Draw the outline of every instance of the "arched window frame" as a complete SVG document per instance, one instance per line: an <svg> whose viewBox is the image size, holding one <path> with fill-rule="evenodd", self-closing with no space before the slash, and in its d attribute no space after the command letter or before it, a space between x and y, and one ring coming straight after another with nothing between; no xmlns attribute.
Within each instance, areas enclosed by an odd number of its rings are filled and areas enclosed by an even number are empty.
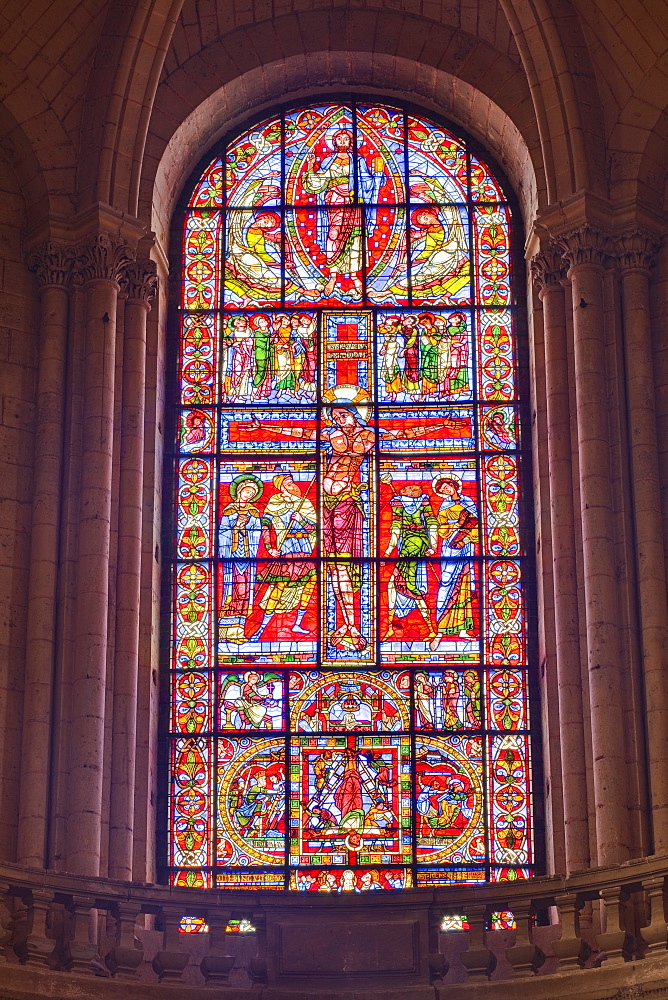
<svg viewBox="0 0 668 1000"><path fill-rule="evenodd" d="M517 444L519 499L518 509L521 521L521 558L523 566L527 711L534 724L530 734L532 749L528 758L529 776L531 863L514 867L484 862L485 878L464 869L473 865L449 869L430 878L424 875L428 866L418 864L415 859L415 831L412 835L413 858L406 866L411 880L404 879L403 885L430 885L524 877L543 870L543 844L532 835L542 813L540 790L540 743L535 724L539 716L538 696L536 611L532 534L533 506L531 500L530 449L528 357L525 308L525 292L521 279L524 272L520 217L516 200L503 173L486 150L450 123L439 121L439 117L404 102L389 101L384 105L421 118L440 128L465 145L467 156L475 156L488 170L504 196L511 217L509 254L510 268L510 303L513 311L519 432ZM168 440L176 441L179 431L180 400L175 369L179 364L181 338L180 327L184 265L182 249L183 226L195 188L216 156L224 152L229 137L225 137L203 157L184 189L174 220L171 261L173 274L178 276L172 287L172 303L168 354L171 385L168 389L168 412L171 416L171 428L168 421ZM175 836L173 815L167 816L170 807L166 801L161 811L160 848L162 870L167 880L179 885L214 886L225 888L305 888L305 883L298 883L298 865L287 862L276 867L277 879L241 881L223 878L217 881L215 872L201 877L197 868L194 880L184 866L175 866L172 851ZM166 472L171 487L166 492L164 550L169 556L165 574L162 639L163 661L172 663L173 652L170 638L172 631L174 597L175 499L175 453L170 453L166 461ZM161 772L174 774L173 744L186 736L173 730L174 709L170 696L162 699L161 730L165 737L161 742ZM295 111L295 105L291 104L274 108L271 114L264 112L230 134L228 142L233 143L261 123ZM349 95L329 95L317 104L380 105L386 103ZM417 732L414 723L415 702L413 693L410 700L411 722L409 737L412 753ZM493 794L488 779L489 761L483 763L486 800ZM379 870L379 862L361 865L340 865L339 876L347 867ZM214 776L208 779L210 808L215 808ZM424 305L406 308L408 313L430 308ZM367 665L367 669L382 669L378 662ZM218 873L232 870L220 864L217 869ZM412 807L413 832L416 822L416 810ZM256 875L259 869L247 867L246 872ZM182 785L197 784L190 776ZM211 844L211 857L215 860L215 847ZM475 439L476 457L479 452L479 441ZM384 878L383 888L393 887ZM367 302L363 308L377 310ZM313 106L305 102L300 106L304 109ZM295 311L309 308L295 305ZM216 695L212 687L212 708ZM166 797L173 802L171 790ZM487 800L482 813L490 807ZM159 794L164 794L164 780ZM173 674L170 666L170 689ZM392 307L397 313L402 307ZM258 306L258 310L272 307ZM489 847L486 834L486 852Z"/></svg>

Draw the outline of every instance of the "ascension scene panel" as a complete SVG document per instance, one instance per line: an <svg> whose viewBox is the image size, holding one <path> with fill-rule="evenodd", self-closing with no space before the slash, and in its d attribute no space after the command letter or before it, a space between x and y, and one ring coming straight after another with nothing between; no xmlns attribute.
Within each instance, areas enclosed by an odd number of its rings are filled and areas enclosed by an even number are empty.
<svg viewBox="0 0 668 1000"><path fill-rule="evenodd" d="M225 307L273 306L314 304L327 306L385 302L395 306L471 303L471 250L466 152L460 141L442 130L428 131L416 120L385 108L332 105L310 109L264 123L227 149L224 192L220 164L214 160L193 199L190 282L183 295L186 308L206 308L219 291L213 283L204 290L211 259L224 241L223 300ZM225 204L224 235L212 214L199 206Z"/></svg>
<svg viewBox="0 0 668 1000"><path fill-rule="evenodd" d="M458 206L426 205L409 211L401 206L364 206L347 203L342 206L227 211L225 227L225 258L222 287L224 308L253 308L363 305L468 307L471 303L471 258L467 212ZM217 252L222 238L212 218L193 218L190 225L198 227L184 305L195 310L210 308L219 283L207 283L211 256ZM490 255L499 248L490 246L488 219L480 220L481 234L487 234L480 248L488 251L490 280L484 279L478 291L484 304L496 306L509 302L507 263Z"/></svg>
<svg viewBox="0 0 668 1000"><path fill-rule="evenodd" d="M531 818L526 547L520 527L530 513L520 447L519 367L511 273L512 216L501 187L481 157L450 131L390 105L350 103L317 105L267 119L224 146L195 184L182 227L183 264L180 291L171 593L169 867L172 884L218 888L354 892L526 878L534 871Z"/></svg>

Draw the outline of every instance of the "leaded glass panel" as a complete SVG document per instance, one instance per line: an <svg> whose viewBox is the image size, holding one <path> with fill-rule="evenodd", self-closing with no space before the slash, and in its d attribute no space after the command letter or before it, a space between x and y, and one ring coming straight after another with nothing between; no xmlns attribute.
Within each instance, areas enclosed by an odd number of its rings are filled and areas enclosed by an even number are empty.
<svg viewBox="0 0 668 1000"><path fill-rule="evenodd" d="M316 105L276 115L221 146L195 183L183 215L173 505L168 863L172 884L220 888L367 891L529 877L533 864L530 770L526 548L522 528L521 408L511 266L512 216L501 184L481 155L444 127L393 106L347 102Z"/></svg>

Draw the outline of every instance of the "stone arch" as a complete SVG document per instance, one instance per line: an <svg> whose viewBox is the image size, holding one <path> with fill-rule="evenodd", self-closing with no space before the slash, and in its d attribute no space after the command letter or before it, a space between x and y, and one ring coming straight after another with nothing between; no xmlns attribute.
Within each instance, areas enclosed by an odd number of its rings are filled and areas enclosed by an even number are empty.
<svg viewBox="0 0 668 1000"><path fill-rule="evenodd" d="M566 17L555 18L540 0L540 11L527 11L513 0L499 0L520 51L523 69L512 56L460 28L406 12L336 8L297 12L235 29L190 54L158 84L183 0L161 0L149 11L137 9L109 15L96 58L83 124L79 208L98 200L146 218L147 187L168 142L182 123L212 94L225 87L228 104L248 107L250 97L259 106L258 92L245 94L254 70L272 81L272 94L309 91L337 80L340 89L355 84L432 101L471 130L472 118L481 121L482 102L490 98L524 137L539 136L535 145L529 137L538 202L544 205L585 188L604 195L606 182L598 92L578 19L570 8ZM492 150L504 146L496 132L507 127L503 122L491 124L485 139ZM401 69L388 71L387 59L408 61L415 67L412 82ZM473 116L464 114L467 103L476 110ZM564 110L557 116L552 109L559 104ZM445 100L449 88L454 98Z"/></svg>
<svg viewBox="0 0 668 1000"><path fill-rule="evenodd" d="M157 0L152 4L110 5L93 66L81 128L81 157L78 181L79 209L99 201L121 210L136 213L138 180L150 114L165 55L184 0Z"/></svg>
<svg viewBox="0 0 668 1000"><path fill-rule="evenodd" d="M558 15L553 12L549 0L535 0L531 5L515 0L498 0L505 11L518 47L532 96L542 146L549 204L585 189L603 196L607 195L603 119L596 78L580 22L570 0L564 0L559 5Z"/></svg>
<svg viewBox="0 0 668 1000"><path fill-rule="evenodd" d="M411 98L426 109L451 118L486 145L498 158L518 193L525 220L532 220L539 206L545 203L546 189L539 138L530 95L521 70L515 62L493 50L488 44L444 26L432 26L439 44L429 47L434 57L431 64L402 56L400 43L396 53L375 53L372 58L360 47L355 51L302 52L261 64L255 55L255 67L243 70L238 64L254 60L238 54L236 65L230 65L230 41L223 52L221 42L190 58L163 82L158 92L146 146L139 212L164 241L171 208L186 177L204 151L228 129L238 125L249 112L259 112L276 102L277 93L285 100L310 94L350 90ZM227 66L225 73L216 71L218 87L202 97L203 83L211 77L212 67Z"/></svg>

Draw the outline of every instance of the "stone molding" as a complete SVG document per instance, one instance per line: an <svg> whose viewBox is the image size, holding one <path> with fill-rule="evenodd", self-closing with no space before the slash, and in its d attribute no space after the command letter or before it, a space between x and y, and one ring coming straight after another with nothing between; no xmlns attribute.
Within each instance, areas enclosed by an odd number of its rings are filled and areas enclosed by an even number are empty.
<svg viewBox="0 0 668 1000"><path fill-rule="evenodd" d="M125 270L136 258L136 250L124 241L113 236L104 232L98 234L92 242L78 244L76 259L77 264L76 277L77 283L82 284L97 280L106 280L120 284Z"/></svg>
<svg viewBox="0 0 668 1000"><path fill-rule="evenodd" d="M130 262L126 267L121 278L121 286L128 299L141 302L150 305L157 291L158 280L156 263L149 258L142 258Z"/></svg>
<svg viewBox="0 0 668 1000"><path fill-rule="evenodd" d="M74 245L55 241L48 241L41 250L31 253L28 258L28 267L36 276L40 288L51 286L67 288L71 279L74 265L77 259L77 249Z"/></svg>
<svg viewBox="0 0 668 1000"><path fill-rule="evenodd" d="M647 988L639 984L636 984L622 987L610 1000L646 1000L646 998L656 997L656 998L668 996L668 987L663 987L653 988L651 985Z"/></svg>
<svg viewBox="0 0 668 1000"><path fill-rule="evenodd" d="M659 241L648 231L639 229L629 231L619 236L616 240L616 245L620 266L624 271L635 270L649 273L653 258L659 246Z"/></svg>
<svg viewBox="0 0 668 1000"><path fill-rule="evenodd" d="M530 260L530 267L532 276L537 285L540 293L548 288L560 287L565 274L565 268L561 252L553 247L537 254Z"/></svg>
<svg viewBox="0 0 668 1000"><path fill-rule="evenodd" d="M561 234L552 241L554 248L562 254L569 270L578 266L590 266L605 267L608 259L614 252L614 247L610 234L586 224L573 230Z"/></svg>

